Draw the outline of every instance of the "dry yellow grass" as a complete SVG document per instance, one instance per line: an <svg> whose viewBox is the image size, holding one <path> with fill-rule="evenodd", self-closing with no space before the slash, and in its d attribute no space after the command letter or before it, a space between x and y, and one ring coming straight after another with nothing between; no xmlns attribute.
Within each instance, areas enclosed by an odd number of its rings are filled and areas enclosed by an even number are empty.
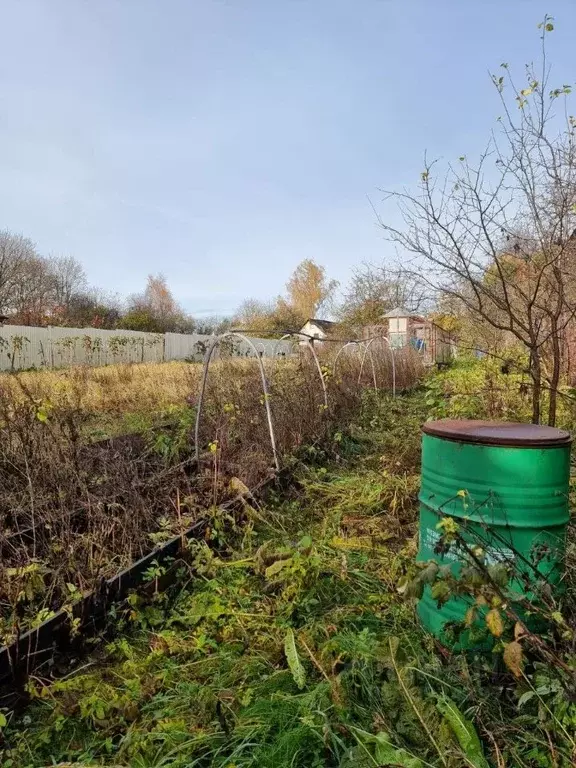
<svg viewBox="0 0 576 768"><path fill-rule="evenodd" d="M162 411L176 405L184 405L186 397L198 387L201 365L182 362L122 364L99 367L78 366L67 369L22 372L18 374L3 374L0 378L0 388L17 398L24 397L26 393L38 400L48 401L55 407L63 406L76 408L88 413L117 414L131 412Z"/></svg>
<svg viewBox="0 0 576 768"><path fill-rule="evenodd" d="M156 414L185 405L187 397L198 393L203 364L173 361L164 363L132 363L93 367L80 365L64 369L31 371L16 373L0 373L0 392L17 401L32 397L35 401L46 402L57 408L70 408L87 414L113 417L130 414ZM257 369L256 359L226 358L211 362L210 382L222 381L226 385L234 378L241 387L243 376ZM419 377L420 361L414 362L412 354L397 357L397 382L401 388L406 375L408 384ZM381 387L389 387L391 380L389 355L387 350L382 354L374 347L372 363L376 360L377 378ZM287 366L296 365L298 359L264 360L269 377L275 378L274 373ZM357 366L361 358L353 355L351 360L342 357L339 368L341 377L347 365ZM370 387L374 370L367 363L364 367L364 378ZM304 353L302 359L312 366L314 386L319 386L309 353ZM332 368L331 349L323 353L327 367Z"/></svg>

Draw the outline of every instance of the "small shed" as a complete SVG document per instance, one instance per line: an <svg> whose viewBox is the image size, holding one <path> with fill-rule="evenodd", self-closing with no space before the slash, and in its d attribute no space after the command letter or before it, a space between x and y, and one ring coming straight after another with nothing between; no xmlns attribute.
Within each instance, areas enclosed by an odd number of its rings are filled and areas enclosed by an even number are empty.
<svg viewBox="0 0 576 768"><path fill-rule="evenodd" d="M334 322L322 319L314 318L309 318L300 330L302 342L313 341L322 341L327 338L328 335L335 325Z"/></svg>
<svg viewBox="0 0 576 768"><path fill-rule="evenodd" d="M410 345L423 355L424 365L445 364L453 357L453 343L449 332L422 316L398 307L382 316L388 323L388 337L391 347L399 348Z"/></svg>
<svg viewBox="0 0 576 768"><path fill-rule="evenodd" d="M403 347L410 343L414 343L418 347L418 341L424 341L426 322L424 317L400 307L397 307L383 315L383 319L388 320L388 338L391 346L395 348Z"/></svg>

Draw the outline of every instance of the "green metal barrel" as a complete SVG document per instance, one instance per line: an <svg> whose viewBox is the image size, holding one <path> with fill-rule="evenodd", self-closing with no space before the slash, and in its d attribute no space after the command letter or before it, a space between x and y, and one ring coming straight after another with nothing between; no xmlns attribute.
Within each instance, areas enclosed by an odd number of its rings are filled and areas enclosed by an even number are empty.
<svg viewBox="0 0 576 768"><path fill-rule="evenodd" d="M441 532L436 525L447 515L456 519L459 534L468 545L481 547L486 566L501 562L514 565L514 571L526 575L514 583L514 588L526 592L526 585L543 577L553 584L561 577L566 528L569 518L568 500L571 438L569 433L549 427L525 424L468 420L442 420L426 423L423 428L420 504L420 540L418 560L450 564L456 574L463 560L454 543L444 555L438 551ZM427 586L417 608L423 625L436 636L446 639L444 632L446 622L462 622L470 602L466 598L452 597L439 608ZM459 641L462 648L475 644L465 637Z"/></svg>

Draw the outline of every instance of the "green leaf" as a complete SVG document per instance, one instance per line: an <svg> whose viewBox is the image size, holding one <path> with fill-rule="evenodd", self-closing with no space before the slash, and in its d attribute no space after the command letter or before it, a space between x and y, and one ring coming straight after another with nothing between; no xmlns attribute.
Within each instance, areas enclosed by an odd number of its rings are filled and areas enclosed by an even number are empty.
<svg viewBox="0 0 576 768"><path fill-rule="evenodd" d="M547 32L550 32L554 30L554 25L550 22L546 24L545 28Z"/></svg>
<svg viewBox="0 0 576 768"><path fill-rule="evenodd" d="M518 701L518 708L520 708L531 699L535 696L537 695L535 690L530 690L528 691L527 691L521 695Z"/></svg>
<svg viewBox="0 0 576 768"><path fill-rule="evenodd" d="M360 746L353 750L348 761L344 765L351 767L364 765L368 756L371 765L384 766L395 766L395 768L423 768L427 764L404 749L393 745L388 734L384 732L373 734L354 727L353 732Z"/></svg>
<svg viewBox="0 0 576 768"><path fill-rule="evenodd" d="M434 600L440 605L444 604L450 598L451 592L449 584L445 581L441 580L435 583L431 588L431 595Z"/></svg>
<svg viewBox="0 0 576 768"><path fill-rule="evenodd" d="M292 563L292 559L277 560L265 569L265 575L266 579L269 579L276 575L284 568Z"/></svg>
<svg viewBox="0 0 576 768"><path fill-rule="evenodd" d="M0 729L5 728L7 724L7 720L5 715L4 714L0 712Z"/></svg>
<svg viewBox="0 0 576 768"><path fill-rule="evenodd" d="M387 734L383 732L380 732L374 736L375 749L374 756L379 766L400 766L403 768L423 768L424 764L419 758L412 756L405 750L401 748L397 748L391 743Z"/></svg>
<svg viewBox="0 0 576 768"><path fill-rule="evenodd" d="M490 577L496 585L500 587L504 587L508 584L509 578L507 569L505 565L501 563L497 563L489 566L488 571Z"/></svg>
<svg viewBox="0 0 576 768"><path fill-rule="evenodd" d="M481 743L473 723L463 715L454 702L447 695L441 695L437 702L437 708L448 723L454 733L463 752L467 760L467 764L476 768L489 768L489 764L484 757Z"/></svg>
<svg viewBox="0 0 576 768"><path fill-rule="evenodd" d="M306 681L306 672L300 660L296 646L294 634L292 629L289 629L286 635L284 643L284 649L286 658L295 683L301 691L305 687Z"/></svg>

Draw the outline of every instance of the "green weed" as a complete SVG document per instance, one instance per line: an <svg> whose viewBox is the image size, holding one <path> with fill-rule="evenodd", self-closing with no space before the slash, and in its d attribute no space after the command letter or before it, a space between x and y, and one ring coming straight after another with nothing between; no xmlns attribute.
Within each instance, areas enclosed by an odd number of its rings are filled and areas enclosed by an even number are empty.
<svg viewBox="0 0 576 768"><path fill-rule="evenodd" d="M283 495L271 493L263 507L248 499L244 508L250 535L236 522L210 523L218 532L217 547L201 542L192 543L193 580L176 595L154 594L147 603L135 597L127 630L107 647L104 661L91 659L69 677L52 683L36 680L31 687L33 706L6 724L4 765L14 768L65 763L106 766L229 768L335 768L379 766L466 768L568 768L574 764L575 705L553 669L542 663L526 666L520 679L510 673L498 652L492 656L449 653L423 632L416 621L412 601L399 594L398 581L414 571L412 534L415 523L419 429L425 395L416 392L411 397L364 402L364 414L350 430L350 440L360 450L321 466L295 468L294 488Z"/></svg>

